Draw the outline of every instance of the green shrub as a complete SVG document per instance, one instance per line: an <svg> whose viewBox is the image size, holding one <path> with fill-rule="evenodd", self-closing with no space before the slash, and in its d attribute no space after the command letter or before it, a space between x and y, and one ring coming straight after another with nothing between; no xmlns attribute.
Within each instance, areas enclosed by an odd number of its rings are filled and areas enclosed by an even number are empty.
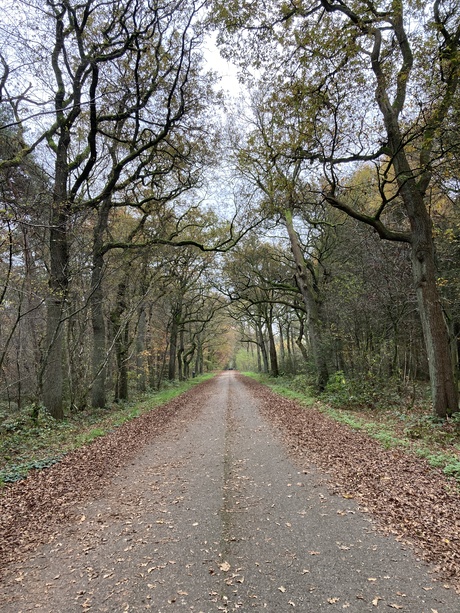
<svg viewBox="0 0 460 613"><path fill-rule="evenodd" d="M10 483L18 481L26 477L29 471L33 469L41 470L52 466L60 461L65 454L61 454L57 456L28 462L21 464L13 465L0 471L0 483Z"/></svg>

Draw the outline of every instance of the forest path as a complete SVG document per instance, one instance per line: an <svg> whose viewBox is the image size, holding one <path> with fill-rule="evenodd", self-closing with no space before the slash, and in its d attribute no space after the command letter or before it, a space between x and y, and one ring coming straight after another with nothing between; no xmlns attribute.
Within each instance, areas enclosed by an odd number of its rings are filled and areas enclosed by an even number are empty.
<svg viewBox="0 0 460 613"><path fill-rule="evenodd" d="M72 524L62 526L50 544L39 546L28 558L8 573L9 580L0 586L0 610L13 613L36 611L55 613L90 611L132 612L149 609L156 612L183 611L201 612L266 610L270 612L336 610L359 612L395 609L415 613L459 613L460 597L432 578L429 567L397 541L374 530L368 516L361 513L355 501L331 493L320 470L291 460L275 430L258 410L262 403L249 380L227 371L184 397L189 399L164 430L124 465L95 499L79 504Z"/></svg>

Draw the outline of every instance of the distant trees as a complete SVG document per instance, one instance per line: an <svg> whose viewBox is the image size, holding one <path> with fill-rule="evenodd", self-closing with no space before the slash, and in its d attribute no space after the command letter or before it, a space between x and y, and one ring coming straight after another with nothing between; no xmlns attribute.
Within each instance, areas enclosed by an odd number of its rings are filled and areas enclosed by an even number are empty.
<svg viewBox="0 0 460 613"><path fill-rule="evenodd" d="M242 331L245 327L255 333L255 339L250 336L243 336L243 342L254 343L261 358L262 369L275 377L279 374L277 343L275 338L277 334L277 314L281 303L288 302L290 298L286 294L290 291L295 294L295 288L289 285L293 282L286 276L291 273L283 261L283 253L278 246L263 242L253 237L241 244L227 260L224 270L224 291L231 302L231 312L233 316L242 326Z"/></svg>
<svg viewBox="0 0 460 613"><path fill-rule="evenodd" d="M46 283L44 242L47 234L47 211L49 203L49 182L46 175L31 155L21 167L8 167L0 170L0 307L2 315L0 322L0 367L1 387L8 400L21 406L36 383L39 374L41 356L40 331L43 321L43 308ZM13 118L10 109L4 104L0 109L0 157L4 158L16 155L20 147L20 133L12 124Z"/></svg>

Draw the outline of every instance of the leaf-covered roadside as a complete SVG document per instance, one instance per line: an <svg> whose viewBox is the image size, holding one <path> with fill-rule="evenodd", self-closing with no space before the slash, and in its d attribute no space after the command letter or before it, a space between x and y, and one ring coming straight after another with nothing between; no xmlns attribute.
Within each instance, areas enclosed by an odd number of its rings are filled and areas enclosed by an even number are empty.
<svg viewBox="0 0 460 613"><path fill-rule="evenodd" d="M144 399L134 403L123 403L113 406L109 409L91 409L71 414L61 421L54 420L46 411L42 411L34 418L30 413L30 407L4 417L0 412L0 483L11 483L26 477L30 470L47 468L60 461L66 453L87 444L117 428L124 423L157 406L170 400L195 385L213 376L211 373L185 381L171 383L159 392L149 393Z"/></svg>
<svg viewBox="0 0 460 613"><path fill-rule="evenodd" d="M370 388L365 382L361 390L356 390L356 381L349 384L343 380L338 387L333 378L319 398L313 392L304 376L289 377L274 379L257 373L244 373L267 385L278 394L299 402L305 406L313 406L337 421L349 426L354 430L363 431L385 448L401 448L421 458L425 458L432 468L440 468L447 476L456 478L460 484L460 414L456 413L451 418L441 419L433 414L431 402L428 398L426 386L420 386L419 397L416 404L413 391L410 398L400 389L396 389L392 380L385 385L381 380L376 380Z"/></svg>
<svg viewBox="0 0 460 613"><path fill-rule="evenodd" d="M131 457L140 451L152 438L165 430L173 416L196 394L202 394L209 381L205 381L198 389L195 387L171 401L126 422L104 436L95 438L90 444L71 451L58 463L45 470L31 471L26 479L4 486L0 494L0 567L20 558L23 554L34 549L40 543L47 542L54 531L56 525L73 517L73 509L75 504L91 497L107 483L112 474Z"/></svg>
<svg viewBox="0 0 460 613"><path fill-rule="evenodd" d="M438 470L431 468L426 461L407 454L399 448L385 449L369 436L337 422L313 407L306 409L298 403L281 397L252 379L245 379L252 392L260 400L260 410L280 432L291 453L303 462L312 463L329 473L336 491L342 495L355 498L363 509L372 513L384 529L396 535L398 539L411 543L426 560L434 563L443 577L448 578L456 588L460 589L460 495L456 484Z"/></svg>

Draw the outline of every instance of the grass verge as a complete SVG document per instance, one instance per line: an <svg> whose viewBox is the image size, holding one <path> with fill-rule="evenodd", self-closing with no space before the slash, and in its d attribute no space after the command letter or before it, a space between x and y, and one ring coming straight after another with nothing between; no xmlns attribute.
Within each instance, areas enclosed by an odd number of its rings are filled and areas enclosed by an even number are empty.
<svg viewBox="0 0 460 613"><path fill-rule="evenodd" d="M92 409L71 414L58 423L45 411L41 411L35 420L31 415L30 409L3 416L0 426L0 485L13 482L26 477L30 469L43 469L55 464L66 454L74 449L87 445L97 438L103 436L126 422L171 400L196 385L213 377L215 373L210 373L185 381L172 383L160 391L147 394L136 401L116 404L104 409Z"/></svg>
<svg viewBox="0 0 460 613"><path fill-rule="evenodd" d="M323 397L315 396L308 384L301 385L299 377L274 379L265 374L246 372L244 374L268 386L275 392L284 397L294 400L308 408L313 407L353 429L363 431L387 449L398 448L426 459L429 465L442 470L444 474L460 482L460 414L446 420L441 420L432 414L428 402L421 403L416 406L401 403L397 407L389 401L388 408L368 409L362 406L359 410L333 406Z"/></svg>

